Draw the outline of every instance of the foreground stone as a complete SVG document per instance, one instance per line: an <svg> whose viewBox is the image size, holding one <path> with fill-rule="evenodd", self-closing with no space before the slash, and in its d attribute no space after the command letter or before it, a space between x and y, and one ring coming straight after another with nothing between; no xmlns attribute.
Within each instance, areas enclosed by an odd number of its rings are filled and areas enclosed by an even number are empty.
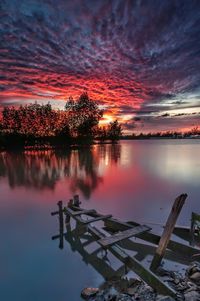
<svg viewBox="0 0 200 301"><path fill-rule="evenodd" d="M191 291L184 294L185 301L200 301L200 296L198 292L196 291Z"/></svg>
<svg viewBox="0 0 200 301"><path fill-rule="evenodd" d="M89 299L87 296L87 300L94 301L151 301L155 300L156 294L151 287L150 287L140 280L138 279L119 279L121 280L109 281L105 282L99 289L99 291L94 295L89 297ZM84 296L81 293L82 297Z"/></svg>
<svg viewBox="0 0 200 301"><path fill-rule="evenodd" d="M81 296L90 301L200 301L200 264L196 262L191 263L186 272L184 276L179 273L170 271L167 271L159 268L158 273L162 280L166 282L177 291L177 299L167 296L159 295L149 286L145 283L139 279L129 279L125 278L121 279L117 279L103 283L99 289L94 289L90 288L83 290Z"/></svg>
<svg viewBox="0 0 200 301"><path fill-rule="evenodd" d="M190 280L199 285L200 285L200 266L199 262L193 262L188 268L186 272L187 277L191 279Z"/></svg>
<svg viewBox="0 0 200 301"><path fill-rule="evenodd" d="M86 288L84 289L83 289L81 293L81 297L87 300L91 299L91 297L94 297L99 291L99 289L97 288Z"/></svg>
<svg viewBox="0 0 200 301"><path fill-rule="evenodd" d="M159 295L156 297L156 301L174 301L174 299L172 297L168 296Z"/></svg>

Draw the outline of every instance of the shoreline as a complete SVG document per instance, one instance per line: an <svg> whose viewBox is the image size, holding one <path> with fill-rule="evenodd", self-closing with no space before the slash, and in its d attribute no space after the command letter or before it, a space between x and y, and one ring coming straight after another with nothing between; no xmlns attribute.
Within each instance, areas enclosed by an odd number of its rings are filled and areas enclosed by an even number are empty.
<svg viewBox="0 0 200 301"><path fill-rule="evenodd" d="M111 142L113 141L99 141L88 143L74 143L70 144L52 145L37 145L39 146L33 145L34 146L29 145L21 147L8 147L8 148L0 146L0 152L9 151L14 151L12 152L19 151L36 151L57 150L73 150L92 147L96 145L118 145L120 141L132 141L161 140L195 140L200 141L200 137L196 138L191 138L187 137L185 138L159 137L155 137L147 138L143 137L141 138L121 138L117 141Z"/></svg>
<svg viewBox="0 0 200 301"><path fill-rule="evenodd" d="M97 288L84 288L81 293L81 297L86 300L91 301L111 301L109 300L118 301L181 301L195 301L199 300L200 296L200 264L196 262L192 262L187 269L184 275L179 272L170 271L160 268L157 271L157 275L172 288L175 292L176 296L163 295L154 290L154 289L139 278L129 278L125 277L106 281L101 285Z"/></svg>

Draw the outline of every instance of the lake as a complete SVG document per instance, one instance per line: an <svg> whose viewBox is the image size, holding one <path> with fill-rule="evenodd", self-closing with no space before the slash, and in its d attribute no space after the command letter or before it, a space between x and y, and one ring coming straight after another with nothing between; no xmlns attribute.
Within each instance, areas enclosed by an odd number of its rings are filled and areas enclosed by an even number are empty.
<svg viewBox="0 0 200 301"><path fill-rule="evenodd" d="M174 199L181 193L187 193L188 197L178 220L178 224L189 225L192 211L199 212L200 183L200 140L144 140L142 141L122 141L114 146L108 144L68 151L53 150L0 153L0 189L1 193L0 210L0 231L1 239L0 258L1 262L0 277L0 300L31 301L56 301L80 301L80 291L87 286L95 287L103 282L103 278L91 265L86 263L80 254L66 242L62 251L58 247L58 241L52 241L51 236L58 234L58 218L50 216L51 211L57 210L57 202L62 199L65 204L74 194L78 194L84 208L95 209L100 212L125 220L154 223L164 223L170 211Z"/></svg>

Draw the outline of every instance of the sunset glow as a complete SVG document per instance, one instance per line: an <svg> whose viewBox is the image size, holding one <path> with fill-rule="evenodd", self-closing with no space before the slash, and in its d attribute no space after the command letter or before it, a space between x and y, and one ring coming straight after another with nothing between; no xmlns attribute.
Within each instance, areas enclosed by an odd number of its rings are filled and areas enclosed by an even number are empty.
<svg viewBox="0 0 200 301"><path fill-rule="evenodd" d="M31 1L21 0L4 0L1 5L1 32L0 65L1 73L0 84L1 88L0 101L1 109L6 106L16 105L36 102L41 103L50 102L54 108L63 109L66 101L70 95L76 99L83 91L87 90L91 98L106 108L100 124L104 125L116 119L123 123L123 128L126 133L139 132L174 130L189 128L200 125L200 28L199 24L200 12L200 1L194 1L134 1L60 1L56 4L49 0L42 2L38 0Z"/></svg>

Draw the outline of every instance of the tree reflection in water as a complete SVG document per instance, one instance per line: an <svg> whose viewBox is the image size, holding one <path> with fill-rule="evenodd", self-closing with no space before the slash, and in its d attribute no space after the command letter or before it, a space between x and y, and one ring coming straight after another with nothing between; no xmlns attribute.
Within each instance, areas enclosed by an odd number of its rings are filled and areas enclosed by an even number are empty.
<svg viewBox="0 0 200 301"><path fill-rule="evenodd" d="M111 144L106 144L104 145L97 145L89 148L82 148L74 150L51 150L35 151L13 152L4 152L0 153L0 178L4 177L8 179L9 185L13 189L20 186L23 186L27 188L33 188L38 190L43 189L55 189L55 185L61 180L66 180L72 193L76 192L77 190L81 191L85 198L90 198L92 191L94 191L103 180L104 167L108 165L110 166L119 162L120 158L121 148L120 144L109 145Z"/></svg>

